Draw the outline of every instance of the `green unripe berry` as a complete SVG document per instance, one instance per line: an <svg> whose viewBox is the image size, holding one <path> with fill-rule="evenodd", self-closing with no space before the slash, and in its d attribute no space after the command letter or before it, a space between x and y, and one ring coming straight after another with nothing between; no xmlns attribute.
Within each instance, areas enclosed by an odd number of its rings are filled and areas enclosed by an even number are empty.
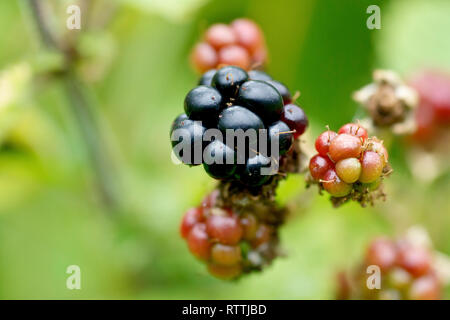
<svg viewBox="0 0 450 320"><path fill-rule="evenodd" d="M352 183L356 182L359 178L361 173L361 165L360 161L356 158L346 158L348 159L339 160L341 161L337 162L335 167L336 171L336 172L341 180L347 183Z"/></svg>

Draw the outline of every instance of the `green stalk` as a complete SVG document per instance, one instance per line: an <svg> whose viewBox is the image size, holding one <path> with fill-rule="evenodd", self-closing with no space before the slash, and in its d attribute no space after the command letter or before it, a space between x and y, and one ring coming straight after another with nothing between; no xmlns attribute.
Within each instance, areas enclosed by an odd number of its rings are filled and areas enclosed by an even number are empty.
<svg viewBox="0 0 450 320"><path fill-rule="evenodd" d="M93 108L85 93L84 85L72 69L73 58L70 54L74 52L73 48L64 49L55 38L47 24L44 11L42 7L42 0L29 0L29 4L40 35L44 44L48 47L59 51L66 56L66 63L65 68L62 73L62 79L68 99L69 105L74 115L90 159L91 165L95 175L97 188L103 203L112 212L119 209L119 205L116 186L116 180L112 175L113 167L110 161L110 156L96 118L93 112Z"/></svg>

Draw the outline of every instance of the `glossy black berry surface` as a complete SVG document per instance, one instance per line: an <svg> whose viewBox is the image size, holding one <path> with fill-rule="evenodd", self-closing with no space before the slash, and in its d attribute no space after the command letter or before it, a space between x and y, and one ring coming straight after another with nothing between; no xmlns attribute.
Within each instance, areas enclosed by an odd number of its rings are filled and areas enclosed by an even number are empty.
<svg viewBox="0 0 450 320"><path fill-rule="evenodd" d="M183 113L176 117L172 124L170 132L170 136L172 136L172 133L174 129L179 127L183 124L182 122L186 120L190 120L188 116L184 113Z"/></svg>
<svg viewBox="0 0 450 320"><path fill-rule="evenodd" d="M187 95L184 102L184 107L186 114L190 119L195 120L201 121L207 124L210 124L215 122L221 108L222 98L219 92L215 89L209 86L203 86L203 85L195 88L190 91Z"/></svg>
<svg viewBox="0 0 450 320"><path fill-rule="evenodd" d="M291 102L292 98L291 94L288 88L282 83L278 81L274 80L268 80L270 81L265 81L275 87L282 97L283 99L283 103L286 104Z"/></svg>
<svg viewBox="0 0 450 320"><path fill-rule="evenodd" d="M238 67L228 66L217 70L209 70L202 75L198 86L189 92L185 99L185 113L178 116L173 122L170 129L173 151L182 162L189 165L203 164L204 170L215 179L238 181L251 188L256 188L272 181L272 177L277 174L279 165L285 163L295 140L306 129L308 119L300 107L290 104L292 99L288 88L280 82L272 79L266 72L252 69L249 73ZM262 173L260 169L270 167L270 171Z"/></svg>
<svg viewBox="0 0 450 320"><path fill-rule="evenodd" d="M243 107L239 106L233 106L224 109L219 116L218 128L225 133L227 129L232 129L234 130L241 129L245 131L249 129L259 130L265 128L263 122L260 117L251 111Z"/></svg>
<svg viewBox="0 0 450 320"><path fill-rule="evenodd" d="M171 136L172 147L174 148L174 152L178 159L185 164L193 166L202 164L202 154L204 146L203 136L207 128L203 126L200 122L187 119L178 122L173 128Z"/></svg>
<svg viewBox="0 0 450 320"><path fill-rule="evenodd" d="M247 72L242 69L238 67L232 66L227 66L229 67L224 67L218 70L212 79L212 86L216 88L220 92L225 99L234 98L236 95L241 85L248 80L248 76Z"/></svg>
<svg viewBox="0 0 450 320"><path fill-rule="evenodd" d="M269 141L269 146L275 145L276 147L278 139L278 147L279 155L284 155L291 147L294 139L291 130L287 124L281 121L277 121L271 125L268 129ZM272 154L271 149L269 149L270 154Z"/></svg>
<svg viewBox="0 0 450 320"><path fill-rule="evenodd" d="M261 154L258 154L253 157L249 158L243 170L238 173L238 177L241 182L249 186L256 187L264 184L269 181L272 176L270 173L271 159ZM262 172L262 168L266 168L269 172Z"/></svg>
<svg viewBox="0 0 450 320"><path fill-rule="evenodd" d="M268 81L272 80L272 77L270 76L266 73L262 71L258 70L250 70L248 73L249 79L251 80Z"/></svg>
<svg viewBox="0 0 450 320"><path fill-rule="evenodd" d="M271 123L279 120L283 109L283 100L276 88L269 84L262 81L251 80L246 82L240 87L237 100L239 104L251 110L261 117L265 123Z"/></svg>
<svg viewBox="0 0 450 320"><path fill-rule="evenodd" d="M205 171L212 177L216 179L222 179L231 178L234 174L236 170L236 156L234 151L225 144L219 140L214 140L205 148L204 153L204 159L203 159Z"/></svg>
<svg viewBox="0 0 450 320"><path fill-rule="evenodd" d="M205 72L200 79L198 83L198 85L204 85L211 86L212 84L212 79L214 76L217 70L216 69L212 69Z"/></svg>

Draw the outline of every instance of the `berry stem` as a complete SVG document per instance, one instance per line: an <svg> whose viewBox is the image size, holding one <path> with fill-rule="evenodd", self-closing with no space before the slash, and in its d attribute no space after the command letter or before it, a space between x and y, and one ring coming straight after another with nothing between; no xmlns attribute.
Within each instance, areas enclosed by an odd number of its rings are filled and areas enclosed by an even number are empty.
<svg viewBox="0 0 450 320"><path fill-rule="evenodd" d="M287 134L294 133L297 131L295 130L292 130L288 131L278 132L277 135Z"/></svg>
<svg viewBox="0 0 450 320"><path fill-rule="evenodd" d="M105 144L105 140L102 135L98 122L93 111L93 108L86 94L86 90L78 77L73 70L74 56L75 48L64 48L56 38L46 22L49 18L45 16L45 11L43 5L43 1L37 0L29 0L29 5L42 41L47 47L58 50L65 56L66 60L65 68L62 73L62 80L64 84L69 103L84 141L86 149L89 155L93 171L96 175L98 191L101 197L103 204L112 212L120 207L119 206L115 183L116 179L112 177L111 173L113 167L109 160L111 158Z"/></svg>
<svg viewBox="0 0 450 320"><path fill-rule="evenodd" d="M58 41L55 38L53 34L47 25L46 20L45 14L46 14L44 7L42 5L42 1L38 0L29 0L29 4L32 13L34 17L39 34L41 36L42 40L46 46L56 49L60 49Z"/></svg>
<svg viewBox="0 0 450 320"><path fill-rule="evenodd" d="M300 91L297 90L294 94L292 98L292 103L295 103L296 101L300 96Z"/></svg>

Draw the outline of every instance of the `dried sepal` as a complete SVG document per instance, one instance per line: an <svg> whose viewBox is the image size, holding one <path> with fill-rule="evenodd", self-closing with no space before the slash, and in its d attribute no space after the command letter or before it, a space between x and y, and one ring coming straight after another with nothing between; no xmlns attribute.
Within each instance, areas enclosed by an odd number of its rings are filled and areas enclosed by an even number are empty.
<svg viewBox="0 0 450 320"><path fill-rule="evenodd" d="M418 95L414 89L406 85L396 73L390 70L375 70L373 74L373 82L365 86L353 94L353 99L362 105L367 112L373 127L378 128L389 128L395 134L399 135L411 133L416 130L413 111L418 105Z"/></svg>

